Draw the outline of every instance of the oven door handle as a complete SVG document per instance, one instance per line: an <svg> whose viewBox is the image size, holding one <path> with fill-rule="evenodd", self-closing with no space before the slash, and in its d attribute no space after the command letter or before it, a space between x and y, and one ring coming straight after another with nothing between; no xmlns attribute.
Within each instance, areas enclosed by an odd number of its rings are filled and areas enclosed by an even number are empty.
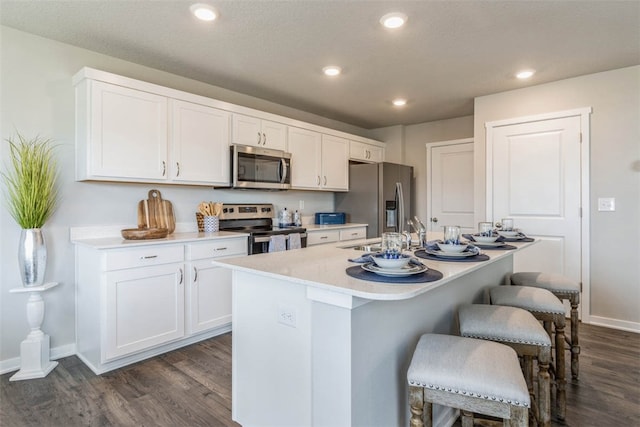
<svg viewBox="0 0 640 427"><path fill-rule="evenodd" d="M281 176L280 183L285 183L287 178L288 173L288 169L286 160L282 158L280 160L280 170Z"/></svg>
<svg viewBox="0 0 640 427"><path fill-rule="evenodd" d="M254 243L262 243L269 242L270 238L270 236L263 236L259 237L255 237L253 240ZM307 233L302 233L300 234L301 238L305 238L307 237Z"/></svg>

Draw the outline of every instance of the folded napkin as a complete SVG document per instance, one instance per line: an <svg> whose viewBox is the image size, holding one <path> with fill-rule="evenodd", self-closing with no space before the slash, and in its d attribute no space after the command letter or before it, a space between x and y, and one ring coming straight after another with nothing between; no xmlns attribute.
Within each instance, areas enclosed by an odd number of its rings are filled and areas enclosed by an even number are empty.
<svg viewBox="0 0 640 427"><path fill-rule="evenodd" d="M373 256L375 254L366 254L357 258L349 259L348 260L348 261L358 263L374 263ZM424 266L424 264L417 259L412 257L408 263L414 265L419 266Z"/></svg>
<svg viewBox="0 0 640 427"><path fill-rule="evenodd" d="M288 248L289 250L294 249L300 249L301 247L301 237L299 233L292 233L288 235Z"/></svg>
<svg viewBox="0 0 640 427"><path fill-rule="evenodd" d="M268 252L272 252L285 251L286 249L286 236L284 235L272 235L271 237L270 235L269 243Z"/></svg>

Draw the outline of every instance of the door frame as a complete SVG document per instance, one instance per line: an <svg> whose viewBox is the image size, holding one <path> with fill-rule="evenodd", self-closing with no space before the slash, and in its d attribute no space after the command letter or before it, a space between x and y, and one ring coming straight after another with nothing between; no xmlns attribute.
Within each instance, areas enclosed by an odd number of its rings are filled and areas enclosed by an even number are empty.
<svg viewBox="0 0 640 427"><path fill-rule="evenodd" d="M495 121L485 122L486 136L485 142L486 146L485 158L486 168L486 212L487 218L493 218L493 133L495 128L505 126L572 117L580 117L580 170L581 202L579 207L581 214L581 255L580 259L581 267L581 297L580 312L582 321L590 324L590 235L589 231L590 223L590 191L589 182L590 160L590 115L592 111L592 107L585 107L576 109L526 116Z"/></svg>
<svg viewBox="0 0 640 427"><path fill-rule="evenodd" d="M432 148L453 145L457 145L469 143L474 143L474 138L462 138L464 139L449 140L445 141L431 142L426 143L426 181L426 188L428 196L427 199L427 221L430 223L427 227L429 231L431 229L432 207L432 194L431 187L432 183L431 172L432 150ZM474 152L475 150L475 144L474 146Z"/></svg>

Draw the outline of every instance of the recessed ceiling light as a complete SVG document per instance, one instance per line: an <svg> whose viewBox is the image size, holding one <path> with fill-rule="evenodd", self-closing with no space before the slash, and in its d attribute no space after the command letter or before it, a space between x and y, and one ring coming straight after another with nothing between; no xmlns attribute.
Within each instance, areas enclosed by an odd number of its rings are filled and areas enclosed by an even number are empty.
<svg viewBox="0 0 640 427"><path fill-rule="evenodd" d="M524 70L517 73L516 76L519 79L527 79L531 77L535 74L535 71L533 70Z"/></svg>
<svg viewBox="0 0 640 427"><path fill-rule="evenodd" d="M205 21L212 21L216 19L218 15L216 10L212 7L206 4L201 3L197 3L190 6L191 12L199 19Z"/></svg>
<svg viewBox="0 0 640 427"><path fill-rule="evenodd" d="M406 14L398 12L394 12L383 15L380 20L380 23L387 28L393 29L398 28L404 25L408 18Z"/></svg>
<svg viewBox="0 0 640 427"><path fill-rule="evenodd" d="M407 101L406 99L399 98L393 100L392 103L394 106L399 107L406 105Z"/></svg>
<svg viewBox="0 0 640 427"><path fill-rule="evenodd" d="M341 74L342 71L340 67L336 66L327 66L322 69L324 74L328 76L336 76L340 74Z"/></svg>

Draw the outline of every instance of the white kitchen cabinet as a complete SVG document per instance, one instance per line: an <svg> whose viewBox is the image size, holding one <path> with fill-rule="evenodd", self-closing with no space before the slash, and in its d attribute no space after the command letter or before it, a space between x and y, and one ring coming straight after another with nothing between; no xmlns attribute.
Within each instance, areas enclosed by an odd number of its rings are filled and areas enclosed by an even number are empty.
<svg viewBox="0 0 640 427"><path fill-rule="evenodd" d="M236 256L247 255L247 237L240 238L224 239L200 243L194 243L186 245L188 263L187 267L188 275L188 280L186 304L187 335L208 330L231 323L231 270L220 267L216 267L211 264L211 259L221 259Z"/></svg>
<svg viewBox="0 0 640 427"><path fill-rule="evenodd" d="M322 188L326 190L341 191L348 191L349 183L349 141L344 138L323 134L322 139Z"/></svg>
<svg viewBox="0 0 640 427"><path fill-rule="evenodd" d="M102 308L105 314L105 344L103 361L108 361L177 339L184 337L184 267L182 263L162 265L114 271L106 273L106 298Z"/></svg>
<svg viewBox="0 0 640 427"><path fill-rule="evenodd" d="M150 241L143 244L136 242L120 243L121 239L107 239L107 244L101 247L99 238L85 243L76 243L76 353L97 375L228 331L231 327L231 283L230 270L211 266L212 259L247 255L247 236L232 236L202 239L193 237L187 241L171 243Z"/></svg>
<svg viewBox="0 0 640 427"><path fill-rule="evenodd" d="M166 97L147 92L98 81L84 80L76 86L76 180L163 181L167 179L167 145L168 101Z"/></svg>
<svg viewBox="0 0 640 427"><path fill-rule="evenodd" d="M169 179L174 182L181 182L187 184L228 185L230 181L229 138L230 119L231 113L207 106L176 100L170 100L171 112L171 137L170 141L171 153L171 158L169 170Z"/></svg>
<svg viewBox="0 0 640 427"><path fill-rule="evenodd" d="M311 246L321 244L360 239L365 239L367 232L367 226L355 226L347 225L343 226L337 225L332 225L330 226L319 226L320 228L307 227L307 246Z"/></svg>
<svg viewBox="0 0 640 427"><path fill-rule="evenodd" d="M384 159L384 147L379 146L351 140L350 143L350 160L368 163L381 163Z"/></svg>
<svg viewBox="0 0 640 427"><path fill-rule="evenodd" d="M301 128L289 127L288 137L289 141L288 150L292 154L291 165L292 173L291 177L292 189L307 189L337 191L348 191L348 173L349 141L343 138L327 135Z"/></svg>
<svg viewBox="0 0 640 427"><path fill-rule="evenodd" d="M287 126L283 124L240 114L233 114L233 124L232 139L233 143L237 144L255 146L286 151L287 145Z"/></svg>

